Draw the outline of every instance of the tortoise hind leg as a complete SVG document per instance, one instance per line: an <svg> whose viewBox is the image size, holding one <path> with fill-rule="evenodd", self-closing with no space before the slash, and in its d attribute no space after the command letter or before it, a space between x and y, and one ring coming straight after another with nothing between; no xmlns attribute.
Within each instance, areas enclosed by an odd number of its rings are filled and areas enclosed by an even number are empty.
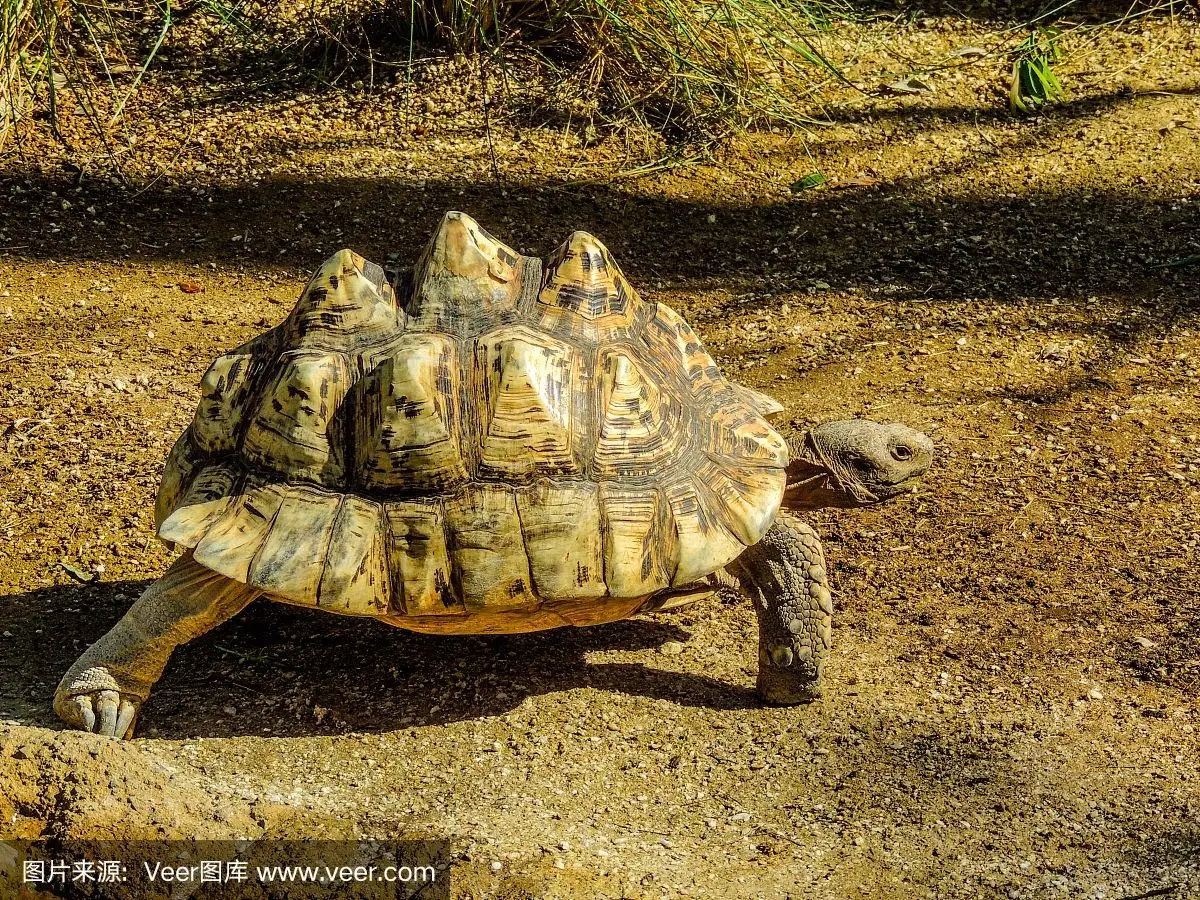
<svg viewBox="0 0 1200 900"><path fill-rule="evenodd" d="M809 526L793 516L782 512L759 543L742 554L730 568L754 603L759 623L759 656L758 693L769 703L788 705L813 701L820 697L823 689L824 667L830 650L832 605L823 554L818 536Z"/></svg>
<svg viewBox="0 0 1200 900"><path fill-rule="evenodd" d="M59 717L74 727L113 737L130 737L138 710L161 674L173 649L233 617L262 592L207 569L194 561L190 552L178 559L162 577L147 588L115 626L86 650L64 676L57 689L53 706Z"/></svg>

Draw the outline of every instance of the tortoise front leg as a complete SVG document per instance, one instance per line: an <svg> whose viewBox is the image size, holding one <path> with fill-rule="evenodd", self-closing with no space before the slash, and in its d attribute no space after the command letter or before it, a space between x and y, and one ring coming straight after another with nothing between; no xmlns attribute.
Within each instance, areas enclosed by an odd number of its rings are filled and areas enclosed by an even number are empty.
<svg viewBox="0 0 1200 900"><path fill-rule="evenodd" d="M759 622L759 654L758 693L769 703L789 705L811 701L821 696L825 663L830 649L832 605L822 548L817 533L805 523L782 511L762 540L740 556L730 568L754 602Z"/></svg>
<svg viewBox="0 0 1200 900"><path fill-rule="evenodd" d="M196 564L189 552L176 561L162 577L147 588L115 626L86 650L65 675L56 691L54 707L59 717L74 727L112 737L130 737L138 710L161 675L172 651L179 645L206 632L242 611L261 592Z"/></svg>

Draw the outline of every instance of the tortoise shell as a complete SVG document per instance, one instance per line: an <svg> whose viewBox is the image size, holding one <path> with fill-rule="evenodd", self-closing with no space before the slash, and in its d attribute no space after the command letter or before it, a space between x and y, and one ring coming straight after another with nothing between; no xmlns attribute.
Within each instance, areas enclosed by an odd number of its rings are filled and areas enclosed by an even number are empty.
<svg viewBox="0 0 1200 900"><path fill-rule="evenodd" d="M157 501L158 535L190 549L200 564L282 601L379 618L416 630L447 632L519 631L620 619L636 611L650 596L692 584L734 559L771 527L782 497L788 448L762 416L781 409L775 401L726 381L690 326L672 308L641 300L598 239L578 231L543 266L497 241L466 214L448 213L410 275L390 283L382 268L345 249L323 264L284 323L216 360L205 374L196 415L168 458Z"/></svg>

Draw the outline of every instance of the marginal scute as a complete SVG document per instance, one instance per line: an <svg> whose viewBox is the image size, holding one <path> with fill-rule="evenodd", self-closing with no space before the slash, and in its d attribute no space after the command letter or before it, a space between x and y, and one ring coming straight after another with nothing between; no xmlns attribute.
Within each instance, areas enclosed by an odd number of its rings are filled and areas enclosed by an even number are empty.
<svg viewBox="0 0 1200 900"><path fill-rule="evenodd" d="M326 555L318 593L318 604L321 608L348 614L379 616L387 613L392 592L383 523L383 510L380 504L350 494L344 496L334 524Z"/></svg>
<svg viewBox="0 0 1200 900"><path fill-rule="evenodd" d="M405 315L397 306L395 296L382 268L349 249L342 249L332 256L314 274L284 326L290 337L289 346L309 346L348 351L363 343L386 338L404 329Z"/></svg>
<svg viewBox="0 0 1200 900"><path fill-rule="evenodd" d="M641 301L603 244L596 237L578 230L549 257L538 299L541 326L552 332L590 342L617 339L626 336L636 322Z"/></svg>
<svg viewBox="0 0 1200 900"><path fill-rule="evenodd" d="M598 486L584 481L557 483L544 479L516 491L519 516L535 590L538 596L547 600L600 597L606 595Z"/></svg>
<svg viewBox="0 0 1200 900"><path fill-rule="evenodd" d="M410 327L417 330L434 330L454 334L471 334L488 324L515 319L521 288L519 277L520 257L515 251L492 236L467 214L448 211L415 267L412 280L413 292L409 305Z"/></svg>
<svg viewBox="0 0 1200 900"><path fill-rule="evenodd" d="M207 531L195 546L194 559L203 566L240 582L252 584L249 574L255 556L261 548L273 521L283 502L286 492L286 486L252 477L247 479L240 493L225 512Z"/></svg>
<svg viewBox="0 0 1200 900"><path fill-rule="evenodd" d="M318 593L335 521L341 505L341 495L317 490L303 485L286 487L281 503L259 550L255 556L248 573L249 582L272 595L306 605L317 605Z"/></svg>
<svg viewBox="0 0 1200 900"><path fill-rule="evenodd" d="M695 479L711 500L711 508L722 525L748 547L757 543L771 526L781 503L786 480L785 469L766 466L747 466L728 459L709 456L699 465Z"/></svg>
<svg viewBox="0 0 1200 900"><path fill-rule="evenodd" d="M344 467L338 431L340 424L336 415L349 386L350 371L344 356L308 351L287 351L277 360L277 375L265 392L249 425L243 445L243 455L251 463L282 474L289 478L333 486L341 485L344 480Z"/></svg>
<svg viewBox="0 0 1200 900"><path fill-rule="evenodd" d="M451 540L450 549L454 580L467 610L532 608L538 605L532 590L529 562L525 552L520 521L513 490L504 485L486 484L471 484L445 502L446 521Z"/></svg>
<svg viewBox="0 0 1200 900"><path fill-rule="evenodd" d="M466 612L454 584L446 534L444 511L440 502L435 500L415 500L388 503L385 507L388 546L387 553L393 588L391 611L410 616L445 615L462 615Z"/></svg>
<svg viewBox="0 0 1200 900"><path fill-rule="evenodd" d="M578 354L570 346L521 326L493 331L481 339L476 350L475 371L479 388L480 474L486 477L520 477L532 475L576 474L580 471L576 443L579 418L573 419L572 408L579 365Z"/></svg>
<svg viewBox="0 0 1200 900"><path fill-rule="evenodd" d="M231 504L236 501L234 496L242 483L242 472L238 466L218 462L202 467L196 472L187 489L176 501L170 514L164 517L158 528L158 536L164 541L193 548L207 532L212 525L219 521Z"/></svg>
<svg viewBox="0 0 1200 900"><path fill-rule="evenodd" d="M610 594L615 597L646 597L671 585L679 557L677 534L667 499L661 491L654 488L630 489L619 487L619 483L605 482L601 486L604 533L605 578Z"/></svg>
<svg viewBox="0 0 1200 900"><path fill-rule="evenodd" d="M355 417L358 479L367 490L376 489L438 493L453 488L468 477L461 451L462 443L459 403L462 377L456 343L445 335L422 333L405 335L392 347L390 355L368 372L355 386Z"/></svg>
<svg viewBox="0 0 1200 900"><path fill-rule="evenodd" d="M625 350L602 352L597 381L601 422L594 458L597 474L602 478L657 475L678 458L686 442L686 435L682 426L683 414L682 403L670 386L655 383Z"/></svg>
<svg viewBox="0 0 1200 900"><path fill-rule="evenodd" d="M672 579L672 586L686 585L724 566L747 549L716 517L711 499L695 477L689 476L665 487L665 491L679 538L679 562Z"/></svg>
<svg viewBox="0 0 1200 900"><path fill-rule="evenodd" d="M778 416L786 410L783 404L769 395L743 385L730 385L740 395L744 401L760 415L769 420Z"/></svg>

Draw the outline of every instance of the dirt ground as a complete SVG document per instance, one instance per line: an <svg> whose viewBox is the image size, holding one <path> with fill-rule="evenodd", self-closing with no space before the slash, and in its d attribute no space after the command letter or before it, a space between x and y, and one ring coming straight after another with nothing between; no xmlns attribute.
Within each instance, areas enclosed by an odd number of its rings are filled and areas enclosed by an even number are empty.
<svg viewBox="0 0 1200 900"><path fill-rule="evenodd" d="M290 96L209 96L177 74L153 78L130 118L138 142L121 150L128 183L109 178L93 159L48 145L4 163L0 227L0 837L450 837L456 894L465 897L1200 898L1200 580L1200 333L1200 35L1193 19L1100 33L1073 69L1068 102L1035 118L1014 118L1002 101L1003 63L946 55L986 39L987 23L942 18L860 28L849 71L860 84L901 58L953 59L927 94L843 93L808 139L760 133L705 164L632 177L622 135L482 118L452 62L417 85ZM379 261L412 262L443 210L464 209L518 250L544 255L576 227L599 234L645 296L683 311L730 376L782 399L794 428L850 414L908 422L936 437L937 466L918 493L880 509L817 515L835 581L836 639L828 698L808 708L766 709L755 700L756 630L750 606L728 597L658 618L514 637L436 638L264 601L175 655L128 744L61 730L50 705L59 676L171 559L152 533L152 498L167 450L190 417L210 358L284 318L315 265L343 245ZM835 182L813 191L790 188L817 165Z"/></svg>

